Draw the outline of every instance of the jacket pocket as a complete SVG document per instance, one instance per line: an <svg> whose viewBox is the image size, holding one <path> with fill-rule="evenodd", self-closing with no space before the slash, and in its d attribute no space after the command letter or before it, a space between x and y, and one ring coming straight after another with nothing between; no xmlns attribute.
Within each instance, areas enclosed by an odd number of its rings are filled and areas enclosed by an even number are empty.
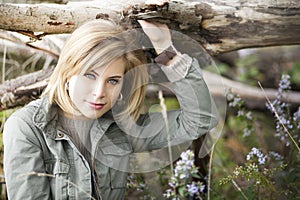
<svg viewBox="0 0 300 200"><path fill-rule="evenodd" d="M102 163L104 165L110 168L116 169L122 171L128 171L128 165L130 157L133 151L131 146L128 142L120 141L107 141L101 145L100 143L100 150L97 154L96 159Z"/></svg>
<svg viewBox="0 0 300 200"><path fill-rule="evenodd" d="M132 153L132 149L130 144L126 142L112 142L110 143L102 146L101 150L105 155L118 156L120 157L125 156L131 153Z"/></svg>
<svg viewBox="0 0 300 200"><path fill-rule="evenodd" d="M51 159L53 160L46 160L45 163L46 172L49 174L51 174L55 176L57 175L64 174L68 174L69 172L70 167L68 163L64 162L66 161Z"/></svg>
<svg viewBox="0 0 300 200"><path fill-rule="evenodd" d="M63 200L68 199L69 187L69 175L70 165L67 163L63 161L59 160L47 160L49 161L45 161L46 171L47 173L53 175L50 179L50 185L51 189L52 199L59 200Z"/></svg>

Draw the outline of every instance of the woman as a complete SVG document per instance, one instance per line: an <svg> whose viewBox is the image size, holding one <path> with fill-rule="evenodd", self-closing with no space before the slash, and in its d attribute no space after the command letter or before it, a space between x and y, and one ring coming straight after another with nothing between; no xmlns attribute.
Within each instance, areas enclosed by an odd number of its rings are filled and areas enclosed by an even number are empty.
<svg viewBox="0 0 300 200"><path fill-rule="evenodd" d="M181 106L181 110L172 111L168 112L168 130L161 113L148 113L142 114L145 89L148 79L144 56L134 42L138 39L131 36L137 32L125 32L120 26L109 20L96 20L85 24L73 32L63 48L57 65L41 98L15 112L6 122L4 132L4 167L9 199L123 199L126 187L127 173L131 167L130 156L136 152L148 151L166 147L170 139L172 145L195 139L208 131L217 124L217 116L215 107L202 76L200 68L196 60L185 54L179 53L172 45L171 35L166 25L160 25L138 21L151 42L158 55L156 61L169 80ZM168 141L168 133L172 134Z"/></svg>

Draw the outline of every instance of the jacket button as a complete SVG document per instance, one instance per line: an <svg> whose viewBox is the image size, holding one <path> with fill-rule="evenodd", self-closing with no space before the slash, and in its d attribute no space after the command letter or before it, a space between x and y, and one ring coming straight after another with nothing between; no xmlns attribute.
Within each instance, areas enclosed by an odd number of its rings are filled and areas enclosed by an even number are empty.
<svg viewBox="0 0 300 200"><path fill-rule="evenodd" d="M63 133L59 132L58 134L57 132L57 137L60 138L61 138L65 135Z"/></svg>

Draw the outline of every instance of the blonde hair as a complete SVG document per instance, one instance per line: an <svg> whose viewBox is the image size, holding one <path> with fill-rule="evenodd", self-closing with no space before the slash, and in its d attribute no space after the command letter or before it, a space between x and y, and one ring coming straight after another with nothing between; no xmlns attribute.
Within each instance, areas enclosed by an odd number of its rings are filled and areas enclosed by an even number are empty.
<svg viewBox="0 0 300 200"><path fill-rule="evenodd" d="M125 63L125 73L132 69L136 68L133 73L130 73L130 78L124 81L123 87L121 92L124 94L131 94L128 100L126 108L120 114L124 113L128 114L136 121L142 111L142 106L145 95L145 84L148 80L147 68L142 66L145 62L145 58L143 52L136 45L133 37L129 36L134 32L130 31L128 35L123 28L112 21L100 19L87 22L72 33L62 50L56 67L43 94L43 96L47 95L51 104L55 103L65 112L77 115L81 114L75 106L73 105L66 89L66 83L69 78L74 75L83 74L88 70L96 66L105 66L117 59L122 58Z"/></svg>

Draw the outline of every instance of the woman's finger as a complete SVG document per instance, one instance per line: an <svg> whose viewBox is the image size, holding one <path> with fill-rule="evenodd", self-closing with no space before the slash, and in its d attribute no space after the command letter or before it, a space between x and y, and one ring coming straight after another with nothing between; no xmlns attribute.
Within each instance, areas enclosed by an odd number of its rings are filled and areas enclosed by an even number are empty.
<svg viewBox="0 0 300 200"><path fill-rule="evenodd" d="M168 0L146 0L145 3L147 5L157 5L162 6L170 1Z"/></svg>

